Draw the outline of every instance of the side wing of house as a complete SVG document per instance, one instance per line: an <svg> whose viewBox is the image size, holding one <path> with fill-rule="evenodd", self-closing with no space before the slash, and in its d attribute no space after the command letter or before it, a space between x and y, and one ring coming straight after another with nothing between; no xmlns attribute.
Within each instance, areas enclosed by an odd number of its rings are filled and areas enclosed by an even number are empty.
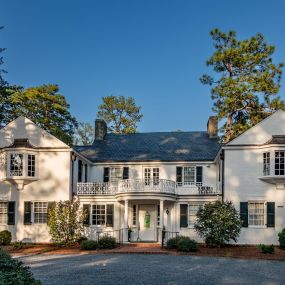
<svg viewBox="0 0 285 285"><path fill-rule="evenodd" d="M46 242L50 241L47 225L47 211L52 202L62 200L66 200L71 198L71 183L70 178L71 168L70 161L71 149L64 143L37 126L31 121L24 117L19 117L0 130L0 230L8 229L12 234L14 240L20 240L38 242Z"/></svg>
<svg viewBox="0 0 285 285"><path fill-rule="evenodd" d="M261 243L268 244L278 244L278 234L285 225L285 191L284 187L285 179L285 111L278 111L273 114L232 141L223 147L225 168L224 177L224 199L233 201L235 207L239 210L243 224L242 232L238 243L249 244L257 244Z"/></svg>

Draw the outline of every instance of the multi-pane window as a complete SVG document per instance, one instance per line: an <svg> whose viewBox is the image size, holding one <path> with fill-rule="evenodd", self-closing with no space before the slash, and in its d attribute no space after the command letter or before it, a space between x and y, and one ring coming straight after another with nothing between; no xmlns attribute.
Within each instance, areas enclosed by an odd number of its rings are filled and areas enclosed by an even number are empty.
<svg viewBox="0 0 285 285"><path fill-rule="evenodd" d="M265 204L262 202L249 202L248 205L248 224L252 226L264 226L265 224Z"/></svg>
<svg viewBox="0 0 285 285"><path fill-rule="evenodd" d="M284 167L285 163L284 162L284 156L285 152L283 151L279 151L275 152L275 175L283 175L285 174L284 171Z"/></svg>
<svg viewBox="0 0 285 285"><path fill-rule="evenodd" d="M183 170L183 184L186 185L194 185L195 183L195 167L193 166L189 167L184 167Z"/></svg>
<svg viewBox="0 0 285 285"><path fill-rule="evenodd" d="M151 177L151 168L145 168L144 173L145 185L150 185Z"/></svg>
<svg viewBox="0 0 285 285"><path fill-rule="evenodd" d="M154 185L158 185L159 183L159 168L153 168L153 183Z"/></svg>
<svg viewBox="0 0 285 285"><path fill-rule="evenodd" d="M28 157L28 176L31 177L35 177L35 155L29 154Z"/></svg>
<svg viewBox="0 0 285 285"><path fill-rule="evenodd" d="M106 223L106 206L104 205L92 205L92 224L95 225L105 225Z"/></svg>
<svg viewBox="0 0 285 285"><path fill-rule="evenodd" d="M197 219L197 213L200 207L203 207L204 203L200 202L193 202L188 205L189 212L188 213L189 217L188 215L188 226L193 226L195 223Z"/></svg>
<svg viewBox="0 0 285 285"><path fill-rule="evenodd" d="M0 224L7 224L8 218L8 202L0 202Z"/></svg>
<svg viewBox="0 0 285 285"><path fill-rule="evenodd" d="M10 176L23 176L23 154L13 153L14 154L10 154Z"/></svg>
<svg viewBox="0 0 285 285"><path fill-rule="evenodd" d="M144 179L145 185L149 185L153 184L154 185L158 185L159 183L159 168L145 168L144 171Z"/></svg>
<svg viewBox="0 0 285 285"><path fill-rule="evenodd" d="M110 168L110 179L112 183L117 183L121 178L122 180L122 168L114 167L115 168Z"/></svg>
<svg viewBox="0 0 285 285"><path fill-rule="evenodd" d="M263 153L263 175L266 176L270 175L270 152L267 152Z"/></svg>
<svg viewBox="0 0 285 285"><path fill-rule="evenodd" d="M48 203L46 202L34 202L34 223L47 223L48 213Z"/></svg>
<svg viewBox="0 0 285 285"><path fill-rule="evenodd" d="M133 226L136 226L137 222L137 205L133 205L133 213L132 222Z"/></svg>

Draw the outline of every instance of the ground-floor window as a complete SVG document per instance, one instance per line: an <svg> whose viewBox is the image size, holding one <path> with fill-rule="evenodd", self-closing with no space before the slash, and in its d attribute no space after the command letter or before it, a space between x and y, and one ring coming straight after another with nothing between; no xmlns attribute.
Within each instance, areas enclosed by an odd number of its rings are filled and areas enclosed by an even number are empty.
<svg viewBox="0 0 285 285"><path fill-rule="evenodd" d="M8 202L0 202L0 224L7 224L8 220Z"/></svg>
<svg viewBox="0 0 285 285"><path fill-rule="evenodd" d="M92 205L92 224L95 225L105 225L106 221L106 206L104 205Z"/></svg>
<svg viewBox="0 0 285 285"><path fill-rule="evenodd" d="M248 205L248 222L250 226L264 226L265 224L265 203L263 202L249 202Z"/></svg>
<svg viewBox="0 0 285 285"><path fill-rule="evenodd" d="M204 206L204 203L202 202L192 202L188 204L188 208L189 210L188 215L189 213L188 220L188 226L194 226L195 223L197 219L197 213L200 208Z"/></svg>
<svg viewBox="0 0 285 285"><path fill-rule="evenodd" d="M34 223L47 223L48 215L48 203L46 202L34 202Z"/></svg>

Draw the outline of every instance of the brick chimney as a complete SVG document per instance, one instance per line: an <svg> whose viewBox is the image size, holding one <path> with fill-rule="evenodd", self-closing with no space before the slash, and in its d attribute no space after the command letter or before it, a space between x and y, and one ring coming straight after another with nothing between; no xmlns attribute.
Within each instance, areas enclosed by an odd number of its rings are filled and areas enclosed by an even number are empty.
<svg viewBox="0 0 285 285"><path fill-rule="evenodd" d="M210 116L207 123L207 131L210 139L211 138L217 138L218 134L218 120L217 116Z"/></svg>
<svg viewBox="0 0 285 285"><path fill-rule="evenodd" d="M104 140L104 138L107 132L107 126L106 122L102 119L96 119L95 122L95 140Z"/></svg>

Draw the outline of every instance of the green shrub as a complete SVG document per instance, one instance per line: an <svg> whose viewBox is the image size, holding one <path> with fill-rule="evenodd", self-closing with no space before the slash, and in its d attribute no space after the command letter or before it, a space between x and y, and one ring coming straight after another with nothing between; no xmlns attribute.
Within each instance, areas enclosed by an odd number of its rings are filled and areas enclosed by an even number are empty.
<svg viewBox="0 0 285 285"><path fill-rule="evenodd" d="M6 230L2 231L0 233L0 245L9 245L11 243L12 237L11 232Z"/></svg>
<svg viewBox="0 0 285 285"><path fill-rule="evenodd" d="M258 245L258 248L260 248L262 252L262 253L267 254L273 254L274 252L274 246L272 245L267 245L262 244Z"/></svg>
<svg viewBox="0 0 285 285"><path fill-rule="evenodd" d="M167 248L172 249L177 249L177 245L180 239L185 238L182 236L176 236L176 237L168 239L167 242Z"/></svg>
<svg viewBox="0 0 285 285"><path fill-rule="evenodd" d="M230 201L220 202L222 201L217 201L214 203L210 203L206 204L198 210L197 215L197 220L194 227L199 236L205 239L205 243L209 246L222 246L231 241L237 242L241 229L241 225L240 216L238 212Z"/></svg>
<svg viewBox="0 0 285 285"><path fill-rule="evenodd" d="M99 237L98 246L100 249L112 249L116 247L116 239L113 237L111 237L106 235L100 238Z"/></svg>
<svg viewBox="0 0 285 285"><path fill-rule="evenodd" d="M87 241L89 239L87 237L83 236L81 236L77 241L80 245L83 241Z"/></svg>
<svg viewBox="0 0 285 285"><path fill-rule="evenodd" d="M12 244L15 249L22 249L23 248L25 244L21 241L17 241Z"/></svg>
<svg viewBox="0 0 285 285"><path fill-rule="evenodd" d="M29 269L29 267L22 265L24 264L16 259L12 259L9 254L4 251L0 249L0 284L14 285L19 284L39 285L43 284L39 281L34 279L33 275Z"/></svg>
<svg viewBox="0 0 285 285"><path fill-rule="evenodd" d="M80 244L80 248L83 250L96 250L98 247L98 243L96 241L92 240L83 240Z"/></svg>
<svg viewBox="0 0 285 285"><path fill-rule="evenodd" d="M177 250L183 252L193 252L197 251L197 242L187 237L182 237L184 238L180 238L177 244Z"/></svg>
<svg viewBox="0 0 285 285"><path fill-rule="evenodd" d="M285 228L278 234L280 247L282 249L285 249Z"/></svg>

